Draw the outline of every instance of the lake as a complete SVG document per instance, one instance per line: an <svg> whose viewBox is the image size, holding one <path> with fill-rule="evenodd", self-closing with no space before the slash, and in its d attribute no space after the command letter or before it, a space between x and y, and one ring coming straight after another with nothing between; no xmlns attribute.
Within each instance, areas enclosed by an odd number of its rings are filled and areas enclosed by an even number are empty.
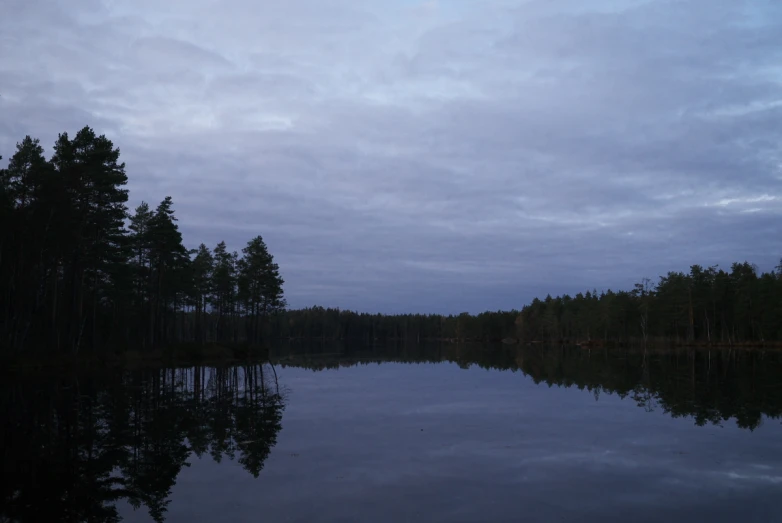
<svg viewBox="0 0 782 523"><path fill-rule="evenodd" d="M639 350L548 347L421 345L410 347L297 347L270 351L272 364L144 369L105 369L89 372L20 372L5 376L2 385L2 485L0 489L0 521L183 522L203 521L466 522L782 521L782 354L772 351L657 349Z"/></svg>

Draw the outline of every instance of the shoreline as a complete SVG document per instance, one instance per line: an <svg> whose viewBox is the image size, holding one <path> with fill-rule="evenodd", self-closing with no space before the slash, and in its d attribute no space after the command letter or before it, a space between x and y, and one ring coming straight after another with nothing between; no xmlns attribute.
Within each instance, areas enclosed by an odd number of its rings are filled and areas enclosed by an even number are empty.
<svg viewBox="0 0 782 523"><path fill-rule="evenodd" d="M269 352L267 348L254 347L238 344L194 343L192 344L179 344L147 351L129 350L121 353L93 354L87 352L63 355L38 352L20 355L15 358L0 358L0 366L4 371L25 370L38 370L70 368L75 369L128 367L129 368L145 368L191 366L214 364L221 366L269 360Z"/></svg>
<svg viewBox="0 0 782 523"><path fill-rule="evenodd" d="M136 368L146 368L196 366L202 365L219 366L237 365L249 362L270 361L270 348L228 343L188 343L169 346L148 351L130 350L121 353L93 354L88 352L66 355L37 352L20 355L15 358L0 357L0 372L22 370L113 368L119 367ZM472 340L428 339L411 343L415 345L434 343L451 345L486 345L488 350L504 347L511 350L520 346L547 348L573 347L586 350L601 349L610 351L651 349L692 350L782 350L782 342L761 343L756 342L732 343L676 343L652 340L645 344L641 341L625 342L582 341L566 340L543 341L495 340L490 341ZM350 340L326 339L314 339L282 339L280 345L292 343L296 345L336 343L341 344L373 346L388 344L405 344L404 340L389 339L368 344Z"/></svg>

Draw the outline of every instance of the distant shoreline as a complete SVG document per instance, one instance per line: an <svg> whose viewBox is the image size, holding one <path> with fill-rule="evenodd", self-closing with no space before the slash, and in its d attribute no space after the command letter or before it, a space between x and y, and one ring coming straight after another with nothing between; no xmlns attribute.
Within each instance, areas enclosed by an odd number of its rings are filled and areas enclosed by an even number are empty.
<svg viewBox="0 0 782 523"><path fill-rule="evenodd" d="M147 351L129 350L117 354L100 352L96 354L85 352L69 355L40 352L26 353L16 358L0 357L0 366L7 371L57 369L72 368L76 369L113 367L148 368L209 365L220 366L270 361L270 349L243 344L197 343L186 343ZM455 339L451 338L421 340L420 342L406 342L400 339L375 340L375 343L367 344L357 340L287 338L271 345L301 344L307 345L339 344L368 347L388 345L412 345L435 344L504 347L510 351L518 347L539 347L543 349L566 347L588 350L596 349L613 350L640 350L645 348L657 351L662 349L725 350L782 350L782 342L748 342L729 344L719 342L710 344L699 342L694 343L651 340L644 345L643 341L618 342L559 340L550 341L486 340Z"/></svg>

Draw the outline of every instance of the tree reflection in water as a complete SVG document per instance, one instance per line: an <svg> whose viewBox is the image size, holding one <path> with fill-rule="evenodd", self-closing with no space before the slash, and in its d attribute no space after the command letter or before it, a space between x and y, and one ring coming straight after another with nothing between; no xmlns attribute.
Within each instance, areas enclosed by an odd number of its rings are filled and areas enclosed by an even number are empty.
<svg viewBox="0 0 782 523"><path fill-rule="evenodd" d="M631 398L648 411L661 410L674 417L692 417L697 425L720 424L733 419L739 427L753 430L761 424L764 416L771 418L782 418L782 387L778 378L782 375L782 350L651 348L592 349L535 345L526 346L518 345L444 344L434 345L412 344L399 346L379 346L370 348L330 345L290 348L276 353L276 358L282 366L304 367L316 370L382 362L426 363L453 362L465 369L474 366L489 369L521 372L537 383L561 387L574 387L591 391L598 400L601 393Z"/></svg>
<svg viewBox="0 0 782 523"><path fill-rule="evenodd" d="M123 500L141 510L147 510L155 521L163 521L177 477L192 455L237 461L255 478L260 474L280 431L285 399L278 389L275 369L268 364L237 367L199 367L134 371L112 371L72 376L33 374L10 376L2 381L2 482L0 486L0 521L83 521L106 522L120 521L116 502ZM425 363L453 362L464 368L477 367L521 373L542 386L571 387L591 391L598 402L606 393L628 399L647 411L661 411L673 417L691 417L697 425L732 423L754 431L765 419L782 417L782 353L773 351L658 349L637 350L503 345L440 345L379 347L312 346L272 351L272 358L277 364L315 370L384 362Z"/></svg>
<svg viewBox="0 0 782 523"><path fill-rule="evenodd" d="M124 499L136 508L146 508L155 521L163 521L176 478L192 453L199 457L208 453L216 462L226 458L237 461L253 476L258 477L280 430L284 399L269 365L250 365L239 367L200 367L130 371L103 371L85 376L21 375L3 381L2 482L0 489L0 521L120 521L115 502Z"/></svg>

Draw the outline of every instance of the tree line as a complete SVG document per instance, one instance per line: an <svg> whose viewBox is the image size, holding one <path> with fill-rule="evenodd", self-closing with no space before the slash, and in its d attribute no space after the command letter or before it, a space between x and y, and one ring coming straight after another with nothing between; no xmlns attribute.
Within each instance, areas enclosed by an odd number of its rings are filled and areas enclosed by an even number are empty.
<svg viewBox="0 0 782 523"><path fill-rule="evenodd" d="M629 291L588 292L571 297L567 295L535 300L523 309L517 321L520 339L554 342L577 341L588 344L606 344L636 341L684 344L728 345L747 344L761 345L782 341L782 266L772 272L759 272L756 266L744 262L732 264L729 272L714 266L706 268L699 265L691 266L689 272L669 272L656 282L645 279Z"/></svg>
<svg viewBox="0 0 782 523"><path fill-rule="evenodd" d="M203 244L190 251L184 246L170 195L153 208L145 201L129 213L126 168L112 142L86 126L72 138L60 133L48 160L38 140L25 136L0 176L0 352L15 355L38 348L69 354L155 347L180 342L246 342L252 344L284 339L317 340L348 340L360 342L487 341L566 343L596 345L647 342L690 344L768 344L782 341L782 269L762 274L750 263L734 263L729 270L693 265L688 272L670 272L655 282L646 278L631 290L581 293L535 300L518 310L452 315L422 314L381 315L318 307L286 311L280 271L261 236L254 237L238 254L222 242L211 249Z"/></svg>
<svg viewBox="0 0 782 523"><path fill-rule="evenodd" d="M203 244L194 250L185 249L170 195L154 208L144 201L131 213L128 209L127 175L117 147L106 137L85 126L71 139L66 132L59 135L48 160L39 141L28 136L19 143L6 168L0 171L0 345L6 353L17 354L34 348L73 354L81 351L117 350L122 347L147 348L177 341L257 341L263 336L268 316L285 306L280 271L261 236L256 236L238 253L229 251L224 241L212 249Z"/></svg>
<svg viewBox="0 0 782 523"><path fill-rule="evenodd" d="M308 308L282 311L273 317L270 323L270 333L274 339L287 339L332 341L337 340L371 343L378 341L400 341L416 343L427 341L497 341L517 335L515 322L519 315L518 310L486 312L475 315L464 313L458 315L414 314L386 315L365 313L316 306Z"/></svg>
<svg viewBox="0 0 782 523"><path fill-rule="evenodd" d="M373 343L377 341L418 342L422 341L541 342L552 344L617 345L633 343L665 343L699 345L774 344L782 341L782 273L779 267L774 272L760 273L754 265L744 262L732 264L730 270L693 265L688 273L670 272L655 282L645 279L627 291L593 291L534 300L520 310L488 312L475 315L426 315L416 314L394 315L367 314L330 308L316 307L281 312L272 319L271 330L275 339L340 340Z"/></svg>

